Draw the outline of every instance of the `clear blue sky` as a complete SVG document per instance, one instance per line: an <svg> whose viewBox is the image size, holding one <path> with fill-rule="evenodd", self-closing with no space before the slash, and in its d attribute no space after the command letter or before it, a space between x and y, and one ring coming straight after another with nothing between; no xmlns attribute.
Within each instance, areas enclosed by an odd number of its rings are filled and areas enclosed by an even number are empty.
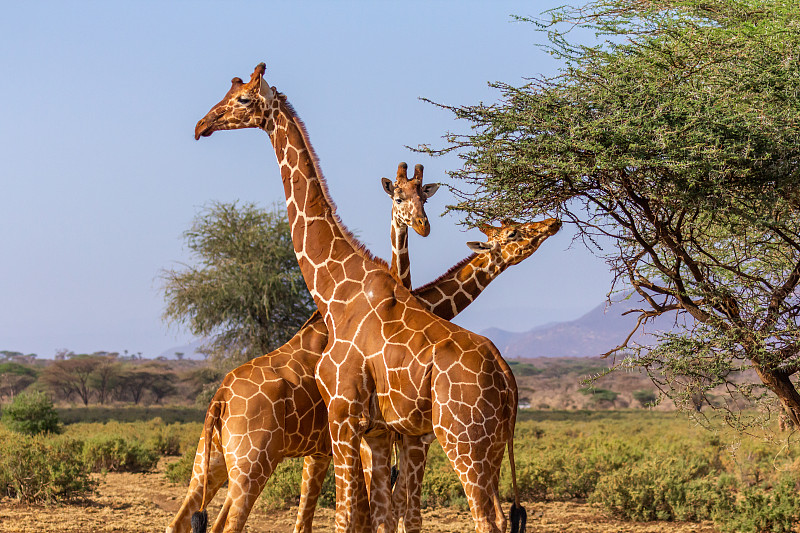
<svg viewBox="0 0 800 533"><path fill-rule="evenodd" d="M380 187L380 176L393 177L398 162L424 163L426 181L447 182L445 171L459 165L455 157L432 159L409 152L405 145L438 144L446 131L465 131L450 114L418 100L420 96L451 105L493 101L499 96L486 83L495 80L517 83L538 73L554 73L559 65L535 44L544 40L529 24L512 21L511 14L532 15L563 2L189 2L15 2L4 5L0 28L0 97L2 116L0 143L0 348L51 357L60 348L81 352L129 350L151 357L193 339L187 332L161 322L164 303L159 277L160 270L189 260L181 235L200 207L211 201L254 201L264 205L284 201L273 151L265 134L252 130L220 133L195 143L193 126L227 90L232 76L247 78L260 60L267 63L267 80L285 93L307 126L343 221L379 256L389 256L389 200ZM549 321L576 318L602 301L611 281L605 265L579 246L571 248L569 228L549 240L530 260L505 272L456 322L478 332L491 326L520 331ZM464 241L481 239L477 230L463 231L454 215L438 217L452 197L444 187L427 205L433 231L427 239L411 236L413 284L427 282L469 253Z"/></svg>

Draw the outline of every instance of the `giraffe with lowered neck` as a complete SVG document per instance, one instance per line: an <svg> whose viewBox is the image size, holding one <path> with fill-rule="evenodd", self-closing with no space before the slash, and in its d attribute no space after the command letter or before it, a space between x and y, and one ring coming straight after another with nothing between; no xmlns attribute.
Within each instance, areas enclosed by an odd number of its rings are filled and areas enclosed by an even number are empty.
<svg viewBox="0 0 800 533"><path fill-rule="evenodd" d="M218 130L253 127L265 130L271 139L280 166L295 252L304 278L329 331L328 343L316 368L316 381L327 407L336 479L336 531L354 531L360 472L358 448L365 430L379 422L404 435L423 435L433 431L458 475L465 491L477 531L504 531L506 524L498 493L499 464L507 447L511 467L515 499L511 514L512 529L516 528L524 511L519 504L513 457L513 433L516 416L517 397L510 369L490 341L437 317L424 306L383 265L366 251L339 222L304 128L285 98L263 80L264 63L257 66L248 84L235 77L227 94L195 127L196 139ZM372 527L379 531L392 530L390 507L382 502L371 503Z"/></svg>

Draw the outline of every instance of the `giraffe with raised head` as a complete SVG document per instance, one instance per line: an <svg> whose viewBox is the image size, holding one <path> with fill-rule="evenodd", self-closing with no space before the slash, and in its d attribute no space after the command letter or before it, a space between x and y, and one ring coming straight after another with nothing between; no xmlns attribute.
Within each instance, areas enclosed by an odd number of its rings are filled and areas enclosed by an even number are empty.
<svg viewBox="0 0 800 533"><path fill-rule="evenodd" d="M326 411L314 379L314 368L327 341L327 330L319 314L315 313L291 340L271 353L251 360L228 373L212 399L196 455L188 493L178 514L167 529L167 533L188 531L191 514L205 507L226 479L230 480L228 494L214 526L214 531L239 532L274 469L284 458L305 456L301 501L295 528L296 533L311 531L314 510L331 457ZM392 235L407 243L407 229L409 225L425 237L431 229L423 205L436 191L437 185L422 185L422 167L418 164L413 179L407 179L407 164L400 163L395 184L384 178L383 188L392 195Z"/></svg>
<svg viewBox="0 0 800 533"><path fill-rule="evenodd" d="M214 527L229 532L241 531L254 503L274 469L284 458L305 456L301 499L295 529L296 533L311 531L314 510L331 457L330 440L328 436L327 415L314 378L314 368L327 341L327 331L319 314L315 313L291 340L271 353L254 359L229 372L212 400L195 457L188 493L180 510L168 528L167 533L188 532L191 514L204 508L225 480L229 479L229 491ZM407 164L400 163L395 183L383 178L382 186L392 197L391 223L393 239L407 243L409 225L422 235L427 235L431 229L423 204L437 191L437 184L422 185L422 165L417 165L413 179L407 179Z"/></svg>
<svg viewBox="0 0 800 533"><path fill-rule="evenodd" d="M418 436L434 432L463 485L477 532L506 530L498 492L499 463L507 447L515 498L511 514L513 530L524 512L519 503L513 457L513 435L517 405L516 389L509 367L489 340L439 318L418 301L388 270L385 264L371 256L339 222L303 125L283 95L264 81L264 63L257 66L248 84L235 77L227 94L195 127L196 139L224 129L261 128L269 134L280 166L295 251L303 276L329 331L328 343L316 368L316 381L327 407L336 481L336 531L354 531L361 470L358 449L367 428L379 422L399 433ZM370 504L372 527L380 532L393 529L390 506L383 501L384 495L376 492Z"/></svg>

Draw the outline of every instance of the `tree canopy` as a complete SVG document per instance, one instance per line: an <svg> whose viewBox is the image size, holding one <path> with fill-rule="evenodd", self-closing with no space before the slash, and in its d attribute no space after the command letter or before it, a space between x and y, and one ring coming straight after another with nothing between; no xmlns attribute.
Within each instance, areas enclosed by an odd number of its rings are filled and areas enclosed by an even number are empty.
<svg viewBox="0 0 800 533"><path fill-rule="evenodd" d="M642 301L639 325L658 315L678 312L677 331L666 333L655 350L633 345L624 339L613 352L625 355L620 364L645 367L664 391L681 405L692 406L691 397L722 387L766 404L776 395L793 421L800 424L800 395L791 379L800 369L800 293L800 5L795 2L753 0L601 0L580 8L567 7L547 12L548 20L530 20L549 35L549 51L563 62L559 75L534 77L520 87L500 82L492 84L501 94L498 103L460 106L440 105L471 125L470 134L446 134L443 149L422 148L433 154L458 152L463 167L451 173L459 201L449 209L461 212L468 224L507 218L528 220L542 215L557 216L574 225L581 240L608 263L616 278L609 290L634 291ZM574 28L593 30L598 39L591 44L576 42ZM760 379L753 383L741 377L746 369L753 369Z"/></svg>
<svg viewBox="0 0 800 533"><path fill-rule="evenodd" d="M215 360L237 363L270 352L294 335L316 308L302 278L294 251L285 210L274 208L268 211L249 203L240 206L235 203L214 203L200 211L184 238L196 264L163 271L162 277L167 305L164 317L169 321L185 325L194 335L211 338L205 349Z"/></svg>

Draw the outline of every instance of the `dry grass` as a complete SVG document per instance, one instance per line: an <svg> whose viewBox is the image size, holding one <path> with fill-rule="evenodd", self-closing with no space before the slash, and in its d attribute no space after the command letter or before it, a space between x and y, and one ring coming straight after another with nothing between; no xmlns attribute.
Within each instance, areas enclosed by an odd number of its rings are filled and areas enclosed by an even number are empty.
<svg viewBox="0 0 800 533"><path fill-rule="evenodd" d="M45 506L24 506L7 499L0 500L0 533L38 533L42 531L67 532L163 532L182 502L186 488L165 480L163 473L166 464L176 458L161 460L157 471L149 473L111 473L98 477L101 481L97 494L86 502L67 505ZM588 504L576 502L555 502L551 503L529 503L525 505L529 512L528 532L537 533L573 532L577 533L600 532L654 533L659 532L694 533L711 533L717 531L709 524L679 523L628 523L604 517L599 509ZM473 531L469 512L449 508L426 510L423 514L425 532L466 533ZM272 512L268 515L256 509L249 519L245 531L273 533L291 532L294 521L294 510ZM315 520L315 531L324 532L333 531L333 510L318 508ZM224 498L224 489L210 507L210 515L215 517Z"/></svg>

